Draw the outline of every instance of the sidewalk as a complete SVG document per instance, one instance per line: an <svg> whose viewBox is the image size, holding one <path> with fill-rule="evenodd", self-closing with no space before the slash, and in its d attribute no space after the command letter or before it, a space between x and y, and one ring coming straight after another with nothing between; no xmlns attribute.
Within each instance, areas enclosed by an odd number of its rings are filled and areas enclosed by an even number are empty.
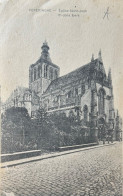
<svg viewBox="0 0 123 196"><path fill-rule="evenodd" d="M21 159L20 160L16 160L8 162L1 163L1 168L5 168L19 165L32 162L38 161L50 158L52 158L60 156L69 154L78 152L83 151L85 151L91 149L103 147L113 145L117 143L115 141L114 143L104 144L105 145L100 145L89 147L81 148L73 150L70 150L62 152L54 152L49 154L45 154L40 156L33 157Z"/></svg>

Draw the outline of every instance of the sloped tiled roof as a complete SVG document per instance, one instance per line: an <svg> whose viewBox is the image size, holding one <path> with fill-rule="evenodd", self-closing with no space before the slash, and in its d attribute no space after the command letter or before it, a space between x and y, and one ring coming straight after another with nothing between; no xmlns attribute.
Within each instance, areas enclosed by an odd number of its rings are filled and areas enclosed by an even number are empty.
<svg viewBox="0 0 123 196"><path fill-rule="evenodd" d="M69 73L54 80L53 80L47 89L44 93L45 94L49 92L50 90L54 90L59 89L59 88L75 81L85 78L87 78L87 75L88 77L90 73L90 69L91 63L89 63ZM93 61L94 63L95 65L97 61L97 59Z"/></svg>

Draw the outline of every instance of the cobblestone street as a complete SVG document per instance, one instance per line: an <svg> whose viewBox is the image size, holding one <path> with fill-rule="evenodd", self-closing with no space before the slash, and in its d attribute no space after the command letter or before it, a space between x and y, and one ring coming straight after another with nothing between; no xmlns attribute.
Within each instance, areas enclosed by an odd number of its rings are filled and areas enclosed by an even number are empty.
<svg viewBox="0 0 123 196"><path fill-rule="evenodd" d="M122 143L117 143L117 144L109 146L102 147L78 152L53 158L48 159L30 163L8 168L2 169L2 188L4 196L4 191L8 193L13 192L15 196L47 196L51 195L56 196L122 196L122 187L121 164L121 158L122 152L121 147Z"/></svg>

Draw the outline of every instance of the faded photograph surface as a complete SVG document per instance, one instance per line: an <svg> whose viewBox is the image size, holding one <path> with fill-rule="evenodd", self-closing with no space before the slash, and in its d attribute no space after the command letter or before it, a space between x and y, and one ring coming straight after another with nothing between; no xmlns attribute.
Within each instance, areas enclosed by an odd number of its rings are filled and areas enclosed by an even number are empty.
<svg viewBox="0 0 123 196"><path fill-rule="evenodd" d="M0 189L2 196L65 196L122 196L122 140L123 94L122 88L123 80L122 49L122 39L123 5L121 0L116 1L86 0L35 0L37 1L29 0L0 0L0 74L1 96L1 172L0 178L1 182Z"/></svg>

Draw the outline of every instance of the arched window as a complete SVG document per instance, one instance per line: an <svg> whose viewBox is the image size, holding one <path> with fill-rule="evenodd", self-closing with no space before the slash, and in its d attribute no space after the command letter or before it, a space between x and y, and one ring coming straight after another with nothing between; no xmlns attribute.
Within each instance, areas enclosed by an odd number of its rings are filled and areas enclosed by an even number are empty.
<svg viewBox="0 0 123 196"><path fill-rule="evenodd" d="M83 108L84 120L85 124L87 122L88 118L88 108L86 104Z"/></svg>
<svg viewBox="0 0 123 196"><path fill-rule="evenodd" d="M104 89L100 89L99 91L98 98L98 102L99 114L104 114L105 112L105 93Z"/></svg>
<svg viewBox="0 0 123 196"><path fill-rule="evenodd" d="M36 80L36 67L34 70L34 80Z"/></svg>
<svg viewBox="0 0 123 196"><path fill-rule="evenodd" d="M41 70L42 72L41 67L39 64L38 69L38 78L42 77L41 76Z"/></svg>

